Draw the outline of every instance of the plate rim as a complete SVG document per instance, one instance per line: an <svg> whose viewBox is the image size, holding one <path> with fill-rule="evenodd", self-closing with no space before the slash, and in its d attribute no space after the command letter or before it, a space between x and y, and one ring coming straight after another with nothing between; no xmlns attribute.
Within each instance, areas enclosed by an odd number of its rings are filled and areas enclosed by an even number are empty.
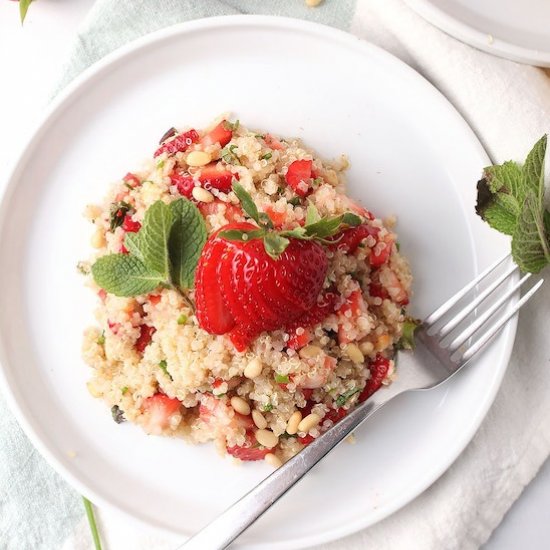
<svg viewBox="0 0 550 550"><path fill-rule="evenodd" d="M14 192L19 174L24 168L30 154L47 130L48 126L70 101L77 98L79 93L86 91L86 84L91 83L113 64L127 56L134 54L160 41L182 34L228 26L267 26L280 30L304 31L337 41L383 60L414 78L421 80L434 97L446 104L446 109L457 125L462 127L465 133L471 135L471 144L486 164L491 162L477 135L450 101L422 75L398 58L380 47L345 31L314 22L288 17L256 15L227 15L199 19L178 23L147 34L132 41L111 52L84 70L59 93L45 109L13 164L0 199L0 241L3 234L9 200ZM493 378L483 401L479 403L476 417L442 462L426 476L413 485L406 495L387 508L383 516L370 521L356 520L347 522L344 527L335 528L318 535L308 535L293 539L291 547L296 549L329 542L357 532L387 518L419 496L447 471L470 442L479 428L495 398L500 387L509 362L515 338L517 323L516 316L503 331L507 336L500 350L500 369ZM15 392L9 384L7 355L4 344L4 337L0 332L0 388L12 413L33 445L48 463L71 487L90 500L125 517L130 522L156 531L172 538L177 537L182 539L185 535L145 518L133 514L104 498L63 464L42 440L17 400ZM287 540L278 542L254 544L255 548L270 550L289 548ZM474 255L474 269L480 272ZM252 548L247 542L242 548Z"/></svg>
<svg viewBox="0 0 550 550"><path fill-rule="evenodd" d="M455 18L446 11L434 4L432 0L404 0L408 6L425 20L452 37L464 43L489 54L520 63L538 67L550 67L550 51L543 51L517 45L496 37L492 43L488 43L488 33L484 33Z"/></svg>

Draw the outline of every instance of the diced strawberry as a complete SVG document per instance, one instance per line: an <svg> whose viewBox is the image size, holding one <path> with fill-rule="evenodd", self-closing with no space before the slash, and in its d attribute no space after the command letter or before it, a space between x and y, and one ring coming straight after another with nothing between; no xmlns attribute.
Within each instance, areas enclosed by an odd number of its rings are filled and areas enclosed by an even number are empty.
<svg viewBox="0 0 550 550"><path fill-rule="evenodd" d="M308 374L300 379L298 384L297 384L300 389L314 389L323 387L327 382L337 365L337 360L330 356L326 355L324 359L322 367L319 368L313 372L308 373Z"/></svg>
<svg viewBox="0 0 550 550"><path fill-rule="evenodd" d="M311 388L301 388L302 393L307 402L308 401L311 399L314 390Z"/></svg>
<svg viewBox="0 0 550 550"><path fill-rule="evenodd" d="M218 200L215 200L209 203L199 202L197 206L203 217L214 214L218 214L222 204L222 201Z"/></svg>
<svg viewBox="0 0 550 550"><path fill-rule="evenodd" d="M135 188L136 187L138 187L141 183L138 177L134 174L129 172L124 176L123 181Z"/></svg>
<svg viewBox="0 0 550 550"><path fill-rule="evenodd" d="M334 423L336 423L347 415L349 411L348 411L342 407L334 409L332 409L325 415L324 419L326 419L330 420Z"/></svg>
<svg viewBox="0 0 550 550"><path fill-rule="evenodd" d="M358 288L349 295L344 303L338 310L339 319L338 338L340 344L345 344L350 342L355 338L349 335L346 326L349 322L354 326L354 320L363 312L367 310L361 290Z"/></svg>
<svg viewBox="0 0 550 550"><path fill-rule="evenodd" d="M379 274L380 281L384 286L392 300L398 304L403 306L409 304L409 298L407 293L401 282L393 270L388 267L385 267L380 270L380 276Z"/></svg>
<svg viewBox="0 0 550 550"><path fill-rule="evenodd" d="M369 365L371 376L367 382L365 387L359 396L359 402L362 402L366 400L372 395L381 387L382 383L388 372L390 364L389 360L381 355L379 353Z"/></svg>
<svg viewBox="0 0 550 550"><path fill-rule="evenodd" d="M334 240L334 244L329 245L329 249L338 249L351 254L356 251L360 243L369 236L377 237L379 229L366 224L361 224L361 225L347 229L336 235L328 240Z"/></svg>
<svg viewBox="0 0 550 550"><path fill-rule="evenodd" d="M150 344L153 335L156 331L155 327L145 324L140 326L140 332L139 336L134 345L136 351L142 354L146 348Z"/></svg>
<svg viewBox="0 0 550 550"><path fill-rule="evenodd" d="M386 289L380 284L375 282L371 282L369 285L369 294L373 297L377 297L382 299L386 299L390 297Z"/></svg>
<svg viewBox="0 0 550 550"><path fill-rule="evenodd" d="M282 150L284 147L281 141L280 141L272 135L267 133L264 137L264 141L268 147L274 150Z"/></svg>
<svg viewBox="0 0 550 550"><path fill-rule="evenodd" d="M234 420L235 420L238 425L248 431L249 430L253 430L255 426L255 425L251 416L249 415L243 415L239 413L235 412Z"/></svg>
<svg viewBox="0 0 550 550"><path fill-rule="evenodd" d="M122 228L127 232L134 233L139 231L141 227L141 223L132 219L130 215L126 215L123 221Z"/></svg>
<svg viewBox="0 0 550 550"><path fill-rule="evenodd" d="M275 211L272 206L265 206L264 210L271 220L275 228L279 228L282 227L286 220L286 212L281 212Z"/></svg>
<svg viewBox="0 0 550 550"><path fill-rule="evenodd" d="M104 289L100 289L98 292L98 296L100 299L100 300L104 302L105 301L107 297L107 293Z"/></svg>
<svg viewBox="0 0 550 550"><path fill-rule="evenodd" d="M215 128L208 133L200 140L200 144L205 147L218 143L222 147L226 145L231 139L233 133L229 126L228 122L224 120L215 127Z"/></svg>
<svg viewBox="0 0 550 550"><path fill-rule="evenodd" d="M223 384L223 380L219 378L216 378L212 384L213 389L214 388L218 388L219 387Z"/></svg>
<svg viewBox="0 0 550 550"><path fill-rule="evenodd" d="M310 331L306 329L302 328L300 335L295 331L292 332L287 343L287 346L292 349L296 350L300 349L306 345L311 341L312 336Z"/></svg>
<svg viewBox="0 0 550 550"><path fill-rule="evenodd" d="M315 440L315 439L316 438L309 434L306 434L306 435L302 437L298 437L298 441L305 446L309 445L309 444Z"/></svg>
<svg viewBox="0 0 550 550"><path fill-rule="evenodd" d="M308 195L311 189L310 182L312 170L312 160L296 160L289 165L288 170L285 176L285 179L288 185L290 185L296 194L302 197L304 197Z"/></svg>
<svg viewBox="0 0 550 550"><path fill-rule="evenodd" d="M257 443L252 432L247 432L245 444L242 446L227 447L227 453L243 461L252 461L263 460L267 454L269 454L273 450L261 446Z"/></svg>
<svg viewBox="0 0 550 550"><path fill-rule="evenodd" d="M128 192L127 191L123 191L118 193L115 197L115 202L117 202L126 201L127 199ZM115 215L120 218L121 216L122 218L122 210L119 210Z"/></svg>
<svg viewBox="0 0 550 550"><path fill-rule="evenodd" d="M240 207L230 203L223 203L225 208L224 215L228 223L236 223L243 220L243 212Z"/></svg>
<svg viewBox="0 0 550 550"><path fill-rule="evenodd" d="M157 294L152 294L148 296L148 299L151 304L151 305L156 306L161 300L161 296Z"/></svg>
<svg viewBox="0 0 550 550"><path fill-rule="evenodd" d="M119 323L108 321L108 326L112 333L116 335L120 329L121 326L120 323Z"/></svg>
<svg viewBox="0 0 550 550"><path fill-rule="evenodd" d="M154 157L156 157L163 153L174 154L178 152L186 151L193 143L197 143L199 140L199 134L193 129L178 135L174 138L163 143L154 153Z"/></svg>
<svg viewBox="0 0 550 550"><path fill-rule="evenodd" d="M121 243L121 245L119 251L122 254L128 254L129 252L127 248L125 247L124 243Z"/></svg>
<svg viewBox="0 0 550 550"><path fill-rule="evenodd" d="M203 167L200 172L199 178L198 178L203 188L209 190L213 188L225 193L231 192L233 178L238 179L238 176L234 174L229 170L225 168L223 169L218 169L219 163L212 163Z"/></svg>
<svg viewBox="0 0 550 550"><path fill-rule="evenodd" d="M192 198L192 193L195 183L193 177L189 174L183 170L174 170L170 175L171 184L176 186L178 193L190 199Z"/></svg>
<svg viewBox="0 0 550 550"><path fill-rule="evenodd" d="M167 428L171 427L171 421L174 416L180 413L181 402L177 399L168 397L167 395L160 393L156 394L144 400L142 407L143 412L146 416L144 424L144 427L148 433L157 435Z"/></svg>
<svg viewBox="0 0 550 550"><path fill-rule="evenodd" d="M388 261L392 251L393 243L393 237L389 234L384 237L384 239L378 242L372 250L368 260L372 267L379 267L383 265ZM379 247L379 242L383 242L385 246Z"/></svg>

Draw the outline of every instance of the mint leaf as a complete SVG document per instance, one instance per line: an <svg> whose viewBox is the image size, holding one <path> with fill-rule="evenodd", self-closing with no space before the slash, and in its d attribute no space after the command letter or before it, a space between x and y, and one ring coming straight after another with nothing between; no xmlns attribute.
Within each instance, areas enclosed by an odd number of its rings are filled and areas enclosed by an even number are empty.
<svg viewBox="0 0 550 550"><path fill-rule="evenodd" d="M532 191L539 205L542 206L542 202L544 197L544 165L547 142L547 137L545 134L534 146L528 155L523 168L523 183L525 192Z"/></svg>
<svg viewBox="0 0 550 550"><path fill-rule="evenodd" d="M130 253L138 258L143 262L142 244L140 237L140 232L135 233L126 233L124 243L126 248Z"/></svg>
<svg viewBox="0 0 550 550"><path fill-rule="evenodd" d="M172 209L166 204L162 200L158 200L147 209L139 234L140 249L143 256L143 260L148 269L158 273L164 281L170 278L170 261L168 247L168 242L172 225Z"/></svg>
<svg viewBox="0 0 550 550"><path fill-rule="evenodd" d="M277 260L281 254L285 251L290 242L287 238L275 233L269 232L264 237L264 247L266 252L272 259Z"/></svg>
<svg viewBox="0 0 550 550"><path fill-rule="evenodd" d="M149 270L141 260L134 256L123 254L110 254L100 258L92 265L92 273L95 283L109 293L123 297L135 296L148 293L157 288L165 279L162 275L156 272Z"/></svg>
<svg viewBox="0 0 550 550"><path fill-rule="evenodd" d="M183 289L188 289L193 286L196 267L201 253L207 238L207 232L203 216L192 202L184 198L180 198L170 204L172 225L169 237L169 253L172 266L171 275L174 284Z"/></svg>
<svg viewBox="0 0 550 550"><path fill-rule="evenodd" d="M234 181L232 188L239 200L243 209L248 216L258 223L260 223L258 210L255 204L250 195L243 187L240 183Z"/></svg>

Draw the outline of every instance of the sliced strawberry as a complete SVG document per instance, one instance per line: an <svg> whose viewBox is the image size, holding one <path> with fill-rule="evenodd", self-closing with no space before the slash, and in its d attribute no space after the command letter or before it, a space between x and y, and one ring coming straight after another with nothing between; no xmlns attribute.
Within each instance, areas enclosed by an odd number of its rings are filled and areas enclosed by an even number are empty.
<svg viewBox="0 0 550 550"><path fill-rule="evenodd" d="M302 197L304 197L308 195L311 189L310 181L312 172L312 160L296 160L289 165L288 170L285 176L285 179L288 185L290 185L296 194Z"/></svg>
<svg viewBox="0 0 550 550"><path fill-rule="evenodd" d="M200 140L200 144L205 147L218 143L222 147L224 146L231 140L233 132L229 127L227 120L223 120L222 122L218 124L215 128L208 133Z"/></svg>
<svg viewBox="0 0 550 550"><path fill-rule="evenodd" d="M135 349L142 355L146 348L150 344L152 337L156 331L155 327L145 324L140 326L140 332L139 336L134 345Z"/></svg>
<svg viewBox="0 0 550 550"><path fill-rule="evenodd" d="M127 232L134 233L139 231L141 227L141 223L137 221L132 220L131 216L127 214L124 219L122 224L122 228Z"/></svg>
<svg viewBox="0 0 550 550"><path fill-rule="evenodd" d="M214 235L209 239L200 256L195 277L195 289L196 315L200 327L212 334L224 334L230 331L235 325L235 321L225 302L219 282L218 272L221 265L221 259L227 249L227 241L216 239Z"/></svg>
<svg viewBox="0 0 550 550"><path fill-rule="evenodd" d="M269 134L265 134L264 139L264 141L268 147L274 150L280 150L284 149L284 146L281 141L274 137L273 135Z"/></svg>
<svg viewBox="0 0 550 550"><path fill-rule="evenodd" d="M154 157L156 157L163 153L173 154L186 151L193 143L197 143L199 140L199 134L193 129L177 135L176 137L165 142L154 152Z"/></svg>
<svg viewBox="0 0 550 550"><path fill-rule="evenodd" d="M311 327L321 322L334 312L336 303L338 299L338 295L331 288L322 294L318 299L317 303L309 310L290 325L291 327L296 328L300 326L303 327Z"/></svg>
<svg viewBox="0 0 550 550"><path fill-rule="evenodd" d="M124 176L123 181L135 188L136 187L137 187L142 184L141 183L138 177L134 174L129 172Z"/></svg>
<svg viewBox="0 0 550 550"><path fill-rule="evenodd" d="M171 184L176 186L178 193L190 199L192 198L192 193L195 183L193 177L189 174L183 170L175 170L170 175Z"/></svg>
<svg viewBox="0 0 550 550"><path fill-rule="evenodd" d="M158 393L145 399L142 406L142 410L146 416L144 426L147 432L153 434L159 434L164 430L170 427L172 419L175 415L180 414L181 403L178 399L170 398L166 395L161 393Z"/></svg>
<svg viewBox="0 0 550 550"><path fill-rule="evenodd" d="M231 192L233 178L238 179L238 176L234 174L229 170L225 168L217 168L223 166L218 163L212 163L202 167L198 178L202 187L208 190L213 188L225 193Z"/></svg>
<svg viewBox="0 0 550 550"><path fill-rule="evenodd" d="M370 363L369 368L371 376L367 382L365 387L359 396L359 402L365 401L379 389L389 370L390 363L388 359L379 354L378 354L372 362Z"/></svg>

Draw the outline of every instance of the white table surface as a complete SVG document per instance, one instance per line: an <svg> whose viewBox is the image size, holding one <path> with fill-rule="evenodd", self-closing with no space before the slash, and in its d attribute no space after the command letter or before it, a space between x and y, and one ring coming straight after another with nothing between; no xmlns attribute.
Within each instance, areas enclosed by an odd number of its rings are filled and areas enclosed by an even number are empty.
<svg viewBox="0 0 550 550"><path fill-rule="evenodd" d="M60 72L76 30L90 8L94 0L41 0L31 5L24 28L20 26L17 3L6 0L0 0L0 71L3 83L0 94L0 191L2 190L11 167L19 151L47 103L52 88ZM547 461L534 481L528 486L485 546L483 550L515 550L522 548L533 550L546 550L550 543L550 522L547 517L550 506L550 461Z"/></svg>

